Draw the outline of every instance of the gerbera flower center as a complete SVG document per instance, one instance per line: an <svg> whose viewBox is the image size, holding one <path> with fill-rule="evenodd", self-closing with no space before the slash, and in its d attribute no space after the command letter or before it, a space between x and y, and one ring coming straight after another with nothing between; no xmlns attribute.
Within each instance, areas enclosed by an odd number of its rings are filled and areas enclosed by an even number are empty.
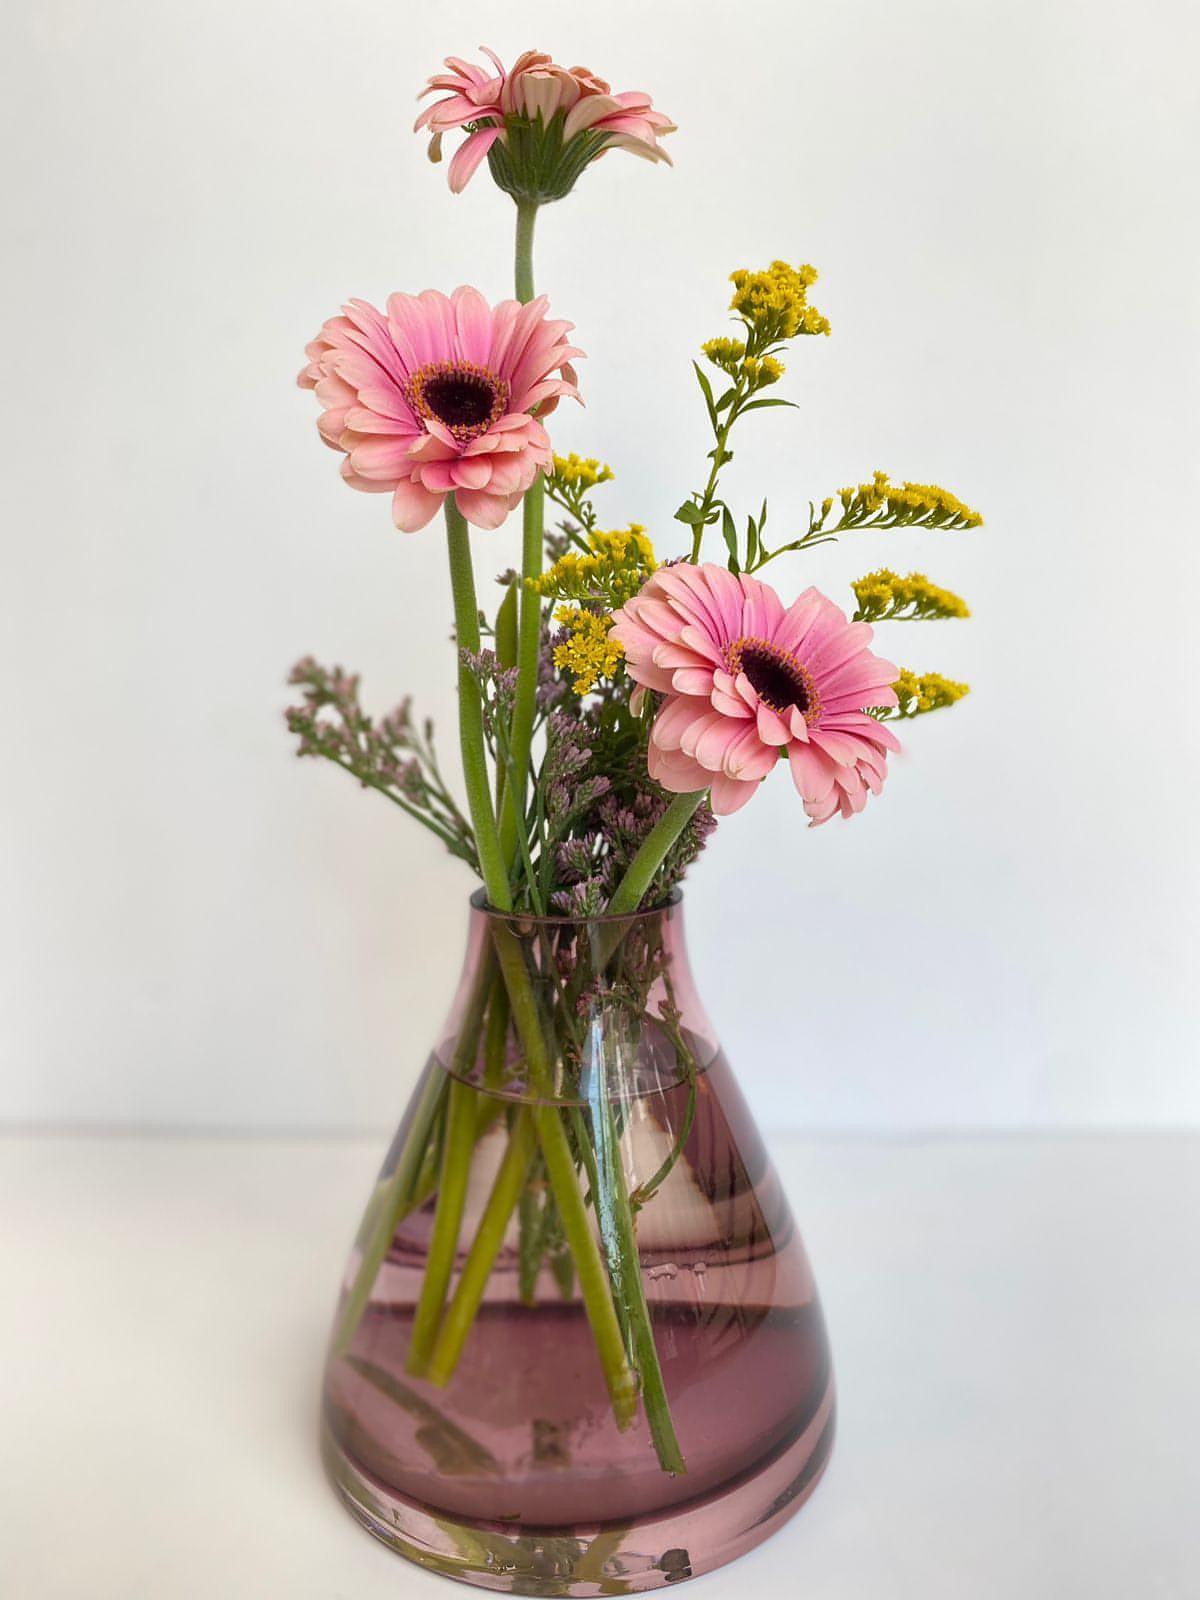
<svg viewBox="0 0 1200 1600"><path fill-rule="evenodd" d="M794 708L810 723L819 715L820 701L812 675L794 655L765 640L753 638L741 638L732 645L729 652L729 671L735 677L742 671L764 704L778 713Z"/></svg>
<svg viewBox="0 0 1200 1600"><path fill-rule="evenodd" d="M460 442L466 442L486 432L506 412L510 391L509 382L476 363L460 361L431 363L422 367L409 378L406 394L416 414L425 418L436 418Z"/></svg>

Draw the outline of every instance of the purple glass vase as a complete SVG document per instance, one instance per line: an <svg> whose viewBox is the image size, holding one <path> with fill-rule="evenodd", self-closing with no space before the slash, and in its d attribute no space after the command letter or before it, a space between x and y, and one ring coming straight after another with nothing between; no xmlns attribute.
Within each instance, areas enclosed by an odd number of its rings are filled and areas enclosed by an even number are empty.
<svg viewBox="0 0 1200 1600"><path fill-rule="evenodd" d="M834 1387L826 1333L809 1263L778 1178L697 997L686 954L680 902L622 919L519 918L491 913L475 897L461 982L442 1041L429 1060L371 1197L347 1267L326 1366L322 1439L330 1477L354 1515L381 1541L418 1564L488 1589L535 1595L626 1594L656 1588L723 1565L764 1540L803 1504L827 1463L834 1432Z"/></svg>

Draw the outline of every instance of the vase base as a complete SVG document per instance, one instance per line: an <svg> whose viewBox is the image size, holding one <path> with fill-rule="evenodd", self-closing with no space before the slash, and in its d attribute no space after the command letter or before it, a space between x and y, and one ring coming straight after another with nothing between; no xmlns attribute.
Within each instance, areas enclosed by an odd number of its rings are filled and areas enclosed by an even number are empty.
<svg viewBox="0 0 1200 1600"><path fill-rule="evenodd" d="M723 1566L759 1545L801 1508L819 1483L832 1449L835 1425L832 1385L824 1404L801 1436L752 1471L702 1497L630 1524L584 1527L508 1530L502 1524L474 1522L436 1512L385 1489L347 1454L327 1426L322 1427L322 1453L328 1477L351 1513L375 1538L412 1563L467 1584L504 1593L540 1596L597 1596L641 1593L674 1584Z"/></svg>

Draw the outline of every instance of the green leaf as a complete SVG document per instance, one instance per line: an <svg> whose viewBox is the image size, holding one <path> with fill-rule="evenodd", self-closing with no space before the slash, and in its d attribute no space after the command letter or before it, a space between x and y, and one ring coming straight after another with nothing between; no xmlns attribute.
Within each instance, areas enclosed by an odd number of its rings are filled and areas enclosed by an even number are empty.
<svg viewBox="0 0 1200 1600"><path fill-rule="evenodd" d="M729 553L729 570L736 575L740 569L738 555L738 543L736 526L732 514L727 505L722 505L722 534Z"/></svg>
<svg viewBox="0 0 1200 1600"><path fill-rule="evenodd" d="M497 612L495 624L495 644L497 658L502 668L507 670L517 666L518 648L518 582L514 581L509 586Z"/></svg>
<svg viewBox="0 0 1200 1600"><path fill-rule="evenodd" d="M783 406L799 410L797 403L781 398L762 398L750 402L741 409L744 414L753 410L762 408Z"/></svg>
<svg viewBox="0 0 1200 1600"><path fill-rule="evenodd" d="M699 506L689 500L682 503L673 515L675 519L692 526L696 526L703 522L704 518Z"/></svg>
<svg viewBox="0 0 1200 1600"><path fill-rule="evenodd" d="M717 410L710 381L698 362L693 360L693 367L705 401L711 423L715 430L717 423Z"/></svg>

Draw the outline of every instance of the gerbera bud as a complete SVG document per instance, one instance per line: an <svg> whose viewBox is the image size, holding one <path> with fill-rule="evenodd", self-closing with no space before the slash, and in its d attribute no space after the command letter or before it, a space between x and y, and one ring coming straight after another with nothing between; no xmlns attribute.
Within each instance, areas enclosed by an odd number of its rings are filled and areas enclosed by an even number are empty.
<svg viewBox="0 0 1200 1600"><path fill-rule="evenodd" d="M420 113L414 129L431 129L430 158L440 160L442 138L446 132L461 128L469 135L450 163L449 182L453 192L460 192L486 156L495 182L516 200L543 203L563 198L570 192L585 167L612 148L622 148L651 161L670 161L658 141L676 126L653 106L650 96L637 90L613 95L608 84L583 67L564 68L537 50L523 53L509 73L492 50L482 47L494 70L447 57L445 73L433 75L421 95L440 92L444 95Z"/></svg>

